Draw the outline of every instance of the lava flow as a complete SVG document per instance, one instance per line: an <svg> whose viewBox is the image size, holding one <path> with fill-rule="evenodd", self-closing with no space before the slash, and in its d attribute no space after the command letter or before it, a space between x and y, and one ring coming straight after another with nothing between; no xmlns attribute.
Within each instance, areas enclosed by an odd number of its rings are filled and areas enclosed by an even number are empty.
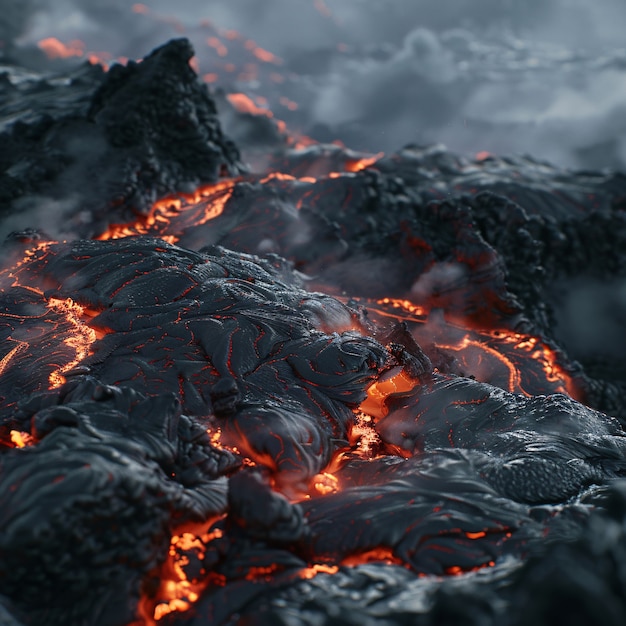
<svg viewBox="0 0 626 626"><path fill-rule="evenodd" d="M623 509L626 437L620 421L604 412L621 406L615 381L592 378L558 342L558 307L550 308L551 287L591 266L592 229L614 232L626 191L623 180L560 172L525 161L478 154L474 162L436 148L409 146L394 154L355 152L343 146L289 138L273 112L299 113L299 103L284 93L275 103L251 92L227 90L233 120L267 140L245 147L263 165L249 172L238 149L222 129L212 92L199 80L213 84L225 71L249 82L266 78L279 86L289 71L280 58L239 34L204 23L204 45L218 61L207 69L186 40L175 40L137 61L102 71L84 66L81 77L49 86L71 113L16 124L10 137L17 161L11 176L39 170L29 161L54 146L57 169L45 162L46 184L32 177L20 182L34 197L63 197L69 180L76 181L54 240L42 231L15 231L7 239L0 281L0 622L5 611L10 624L126 626L299 623L448 623L450 605L464 621L479 602L488 626L517 626L515 604L531 597L528 571L571 554L592 554L588 568L604 553L589 536L620 536L622 523L610 511ZM86 44L43 40L39 46L50 56L87 58ZM162 20L147 4L133 5L133 20ZM339 25L326 2L314 2L319 17ZM240 68L230 56L250 61Z"/></svg>

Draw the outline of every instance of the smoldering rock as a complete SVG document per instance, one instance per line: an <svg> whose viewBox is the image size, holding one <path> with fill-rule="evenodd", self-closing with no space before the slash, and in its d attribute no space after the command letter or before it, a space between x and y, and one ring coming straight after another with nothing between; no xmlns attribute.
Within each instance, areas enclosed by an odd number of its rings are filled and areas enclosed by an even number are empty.
<svg viewBox="0 0 626 626"><path fill-rule="evenodd" d="M164 558L169 540L167 498L158 495L161 487L151 467L114 451L112 447L72 430L58 429L35 449L2 456L2 474L5 486L1 576L4 590L37 621L45 615L49 623L85 620L106 624L122 624L132 618L140 590L141 572L147 572ZM92 580L85 579L80 570L88 563ZM119 559L126 560L125 575L119 578ZM32 506L31 497L35 491L38 505ZM31 608L36 605L41 607L42 616ZM97 597L93 597L94 583L99 587ZM110 532L111 527L118 527L121 533ZM46 541L47 548L42 553L41 542ZM21 486L11 492L10 484ZM139 532L128 532L133 527Z"/></svg>
<svg viewBox="0 0 626 626"><path fill-rule="evenodd" d="M174 526L224 515L198 566L230 584L206 589L191 623L228 623L242 605L255 601L266 585L274 591L299 580L308 567L339 567L370 551L381 550L394 563L434 577L505 566L508 558L517 563L533 545L575 539L590 509L581 496L623 474L626 448L618 422L562 396L525 399L473 380L432 373L430 361L403 327L380 334L388 347L359 332L360 314L330 297L303 291L299 277L274 256L267 260L213 246L199 253L146 237L120 240L41 244L14 270L3 294L5 307L30 313L3 315L3 339L18 343L17 371L43 370L15 388L15 373L2 377L4 437L10 428L37 437L37 445L1 454L6 538L0 569L9 597L26 611L35 596L53 623L77 617L115 626L131 619L144 579L165 557ZM402 367L415 378L415 389L388 397L388 414L375 425L385 457L375 460L352 459L334 473L341 489L295 503L339 450L349 448L357 408L366 396L365 389L387 369ZM63 307L52 313L45 304L70 298L89 311L89 325L101 334L90 338L91 355L81 358L81 369L60 388L47 390L55 361L72 357L57 324L71 324ZM74 562L88 562L101 582L103 605L91 602L92 587L74 583ZM63 551L40 554L42 535ZM35 587L22 581L36 565L41 573ZM35 508L24 495L26 489L42 494ZM240 469L246 459L256 464L255 474ZM98 530L91 541L79 541L90 527ZM111 525L123 526L128 532L110 536ZM120 554L127 559L127 570L116 569ZM43 510L52 499L60 505Z"/></svg>
<svg viewBox="0 0 626 626"><path fill-rule="evenodd" d="M416 395L405 393L388 400L389 413L378 422L377 431L382 441L414 454L424 451L452 448L481 451L489 450L489 455L472 461L479 475L501 495L519 502L536 503L554 503L578 495L590 485L601 484L625 474L626 439L618 421L591 410L562 395L543 396L529 399L509 394L499 389L467 379L442 377L435 375L432 383L421 388ZM445 429L441 428L441 415L445 416ZM488 432L488 445L482 438Z"/></svg>
<svg viewBox="0 0 626 626"><path fill-rule="evenodd" d="M46 77L8 88L11 96L0 109L0 118L11 120L1 137L4 145L0 184L2 205L0 209L5 216L27 211L32 222L38 205L58 201L58 213L62 215L79 207L90 214L85 224L74 212L71 227L86 235L94 234L94 223L128 220L134 214L147 212L156 198L214 181L224 174L236 174L241 168L237 147L222 133L214 102L189 65L194 50L187 40L175 40L156 50L140 63L131 62L126 66L114 65L108 73L88 64L57 79ZM35 214L39 223L58 224L60 217Z"/></svg>

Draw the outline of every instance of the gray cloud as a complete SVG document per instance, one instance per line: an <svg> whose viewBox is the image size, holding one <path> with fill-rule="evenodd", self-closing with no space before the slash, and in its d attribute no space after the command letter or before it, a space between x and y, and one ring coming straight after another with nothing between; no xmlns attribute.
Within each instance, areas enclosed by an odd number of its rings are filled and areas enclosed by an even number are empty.
<svg viewBox="0 0 626 626"><path fill-rule="evenodd" d="M626 24L626 4L621 0L528 0L522 3L511 0L329 0L218 0L181 0L174 4L165 0L145 0L149 14L134 13L127 0L40 0L27 16L24 3L14 3L12 32L23 31L20 41L27 46L48 35L67 41L80 37L90 51L109 51L114 56L137 57L184 29L196 46L201 73L218 73L218 85L264 97L279 118L320 140L340 139L356 149L393 151L410 142L428 143L442 141L454 150L470 154L485 150L505 154L529 153L565 166L594 168L626 166L626 56L621 25ZM242 81L223 71L224 60L207 44L208 30L199 24L207 19L220 28L236 30L283 59L282 66L269 68L255 80ZM250 61L229 46L228 60L243 66ZM284 96L299 104L298 111L288 111L279 99ZM284 82L278 85L267 78L271 69L283 74Z"/></svg>

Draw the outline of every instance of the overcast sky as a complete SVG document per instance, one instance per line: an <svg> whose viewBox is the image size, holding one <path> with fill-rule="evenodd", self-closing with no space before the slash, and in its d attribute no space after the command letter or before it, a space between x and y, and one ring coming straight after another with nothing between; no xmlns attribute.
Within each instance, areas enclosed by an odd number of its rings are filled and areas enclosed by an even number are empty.
<svg viewBox="0 0 626 626"><path fill-rule="evenodd" d="M5 0L8 7L0 21L0 33L5 39L15 37L23 47L51 35L65 42L80 38L88 51L108 51L115 57L140 57L172 36L188 35L195 44L202 74L219 73L216 85L266 98L276 114L320 140L341 139L356 149L392 151L408 143L442 142L454 150L469 154L485 150L505 154L526 153L567 166L626 168L626 54L623 27L626 22L626 3L622 0L282 0L144 0L148 11L122 0ZM221 71L225 61L206 41L207 31L199 26L206 18L221 29L234 29L283 60L274 70L286 77L283 83L270 82L264 73L255 81L242 81ZM282 111L278 102L282 96L298 104L298 112ZM246 60L229 51L228 61L241 64Z"/></svg>

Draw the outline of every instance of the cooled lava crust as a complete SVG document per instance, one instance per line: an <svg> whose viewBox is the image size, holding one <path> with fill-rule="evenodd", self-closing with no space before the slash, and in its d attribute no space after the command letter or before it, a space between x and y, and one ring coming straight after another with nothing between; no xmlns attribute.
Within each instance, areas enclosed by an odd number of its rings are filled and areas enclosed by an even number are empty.
<svg viewBox="0 0 626 626"><path fill-rule="evenodd" d="M42 197L62 203L65 221L54 226L76 239L62 244L35 230L13 233L4 245L0 300L0 623L9 625L406 624L464 624L514 626L556 623L555 614L587 623L624 624L626 577L623 571L626 451L620 354L581 354L581 366L558 344L560 302L581 285L619 285L623 272L625 178L617 174L564 172L528 158L469 161L437 147L412 146L378 161L333 145L278 152L264 174L243 174L238 151L222 132L213 100L189 67L191 47L179 39L137 63L105 73L85 67L64 84L6 82L0 190L4 213L28 218Z"/></svg>

